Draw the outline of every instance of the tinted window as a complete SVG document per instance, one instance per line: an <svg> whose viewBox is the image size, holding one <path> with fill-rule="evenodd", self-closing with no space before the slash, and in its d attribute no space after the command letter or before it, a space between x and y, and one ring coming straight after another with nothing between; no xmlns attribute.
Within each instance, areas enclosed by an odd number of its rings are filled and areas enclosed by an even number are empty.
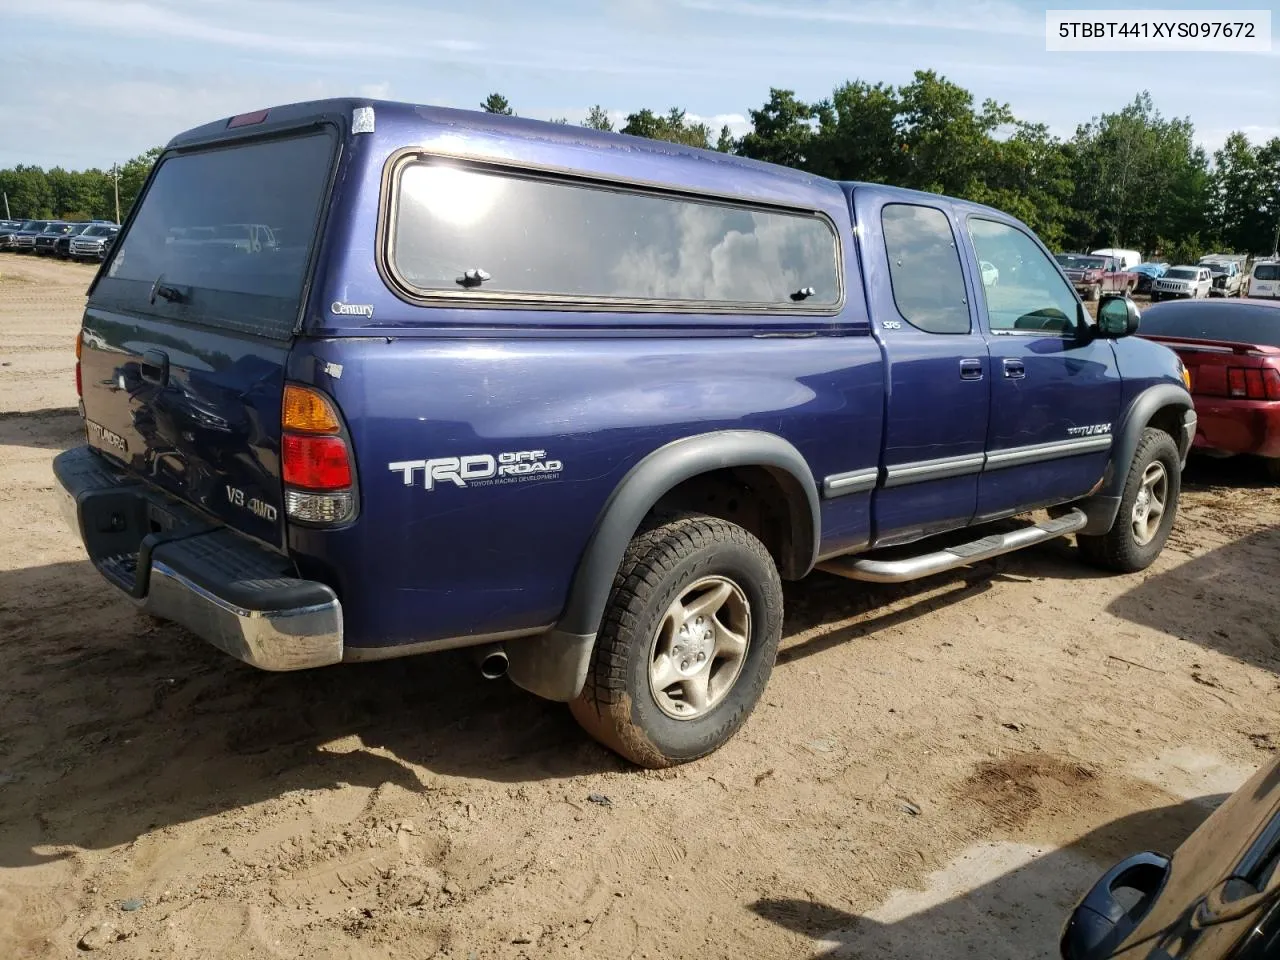
<svg viewBox="0 0 1280 960"><path fill-rule="evenodd" d="M1166 272L1165 277L1169 279L1197 279L1199 276L1199 272L1191 269L1186 269L1174 268Z"/></svg>
<svg viewBox="0 0 1280 960"><path fill-rule="evenodd" d="M390 258L394 270L408 288L482 298L493 293L537 298L608 299L738 304L789 308L829 307L838 303L837 240L827 221L814 216L755 209L525 177L434 162L413 162L399 174ZM484 271L490 278L471 287L458 282L467 270Z"/></svg>
<svg viewBox="0 0 1280 960"><path fill-rule="evenodd" d="M1275 281L1280 280L1280 264L1260 264L1255 267L1253 275L1255 279L1263 281Z"/></svg>
<svg viewBox="0 0 1280 960"><path fill-rule="evenodd" d="M1074 332L1079 314L1078 300L1052 261L1031 237L1019 229L1005 223L970 217L968 228L978 257L993 263L999 271L999 283L983 288L990 326L993 331L1025 330L1029 331Z"/></svg>
<svg viewBox="0 0 1280 960"><path fill-rule="evenodd" d="M883 207L881 218L895 304L903 319L917 328L931 333L946 334L967 333L970 329L970 317L959 254L947 216L936 208L910 204L888 204Z"/></svg>
<svg viewBox="0 0 1280 960"><path fill-rule="evenodd" d="M1259 304L1203 301L1184 303L1165 303L1153 305L1142 311L1139 332L1143 335L1192 339L1206 339L1280 347L1280 308Z"/></svg>
<svg viewBox="0 0 1280 960"><path fill-rule="evenodd" d="M326 134L259 142L163 159L129 230L121 238L106 274L93 296L124 300L130 308L167 314L192 321L276 337L288 337L293 327L327 181L335 141ZM172 304L158 298L152 306L151 288L160 276L166 284L190 293Z"/></svg>
<svg viewBox="0 0 1280 960"><path fill-rule="evenodd" d="M1059 254L1055 259L1066 269L1098 269L1104 267L1106 262L1102 257L1066 254Z"/></svg>

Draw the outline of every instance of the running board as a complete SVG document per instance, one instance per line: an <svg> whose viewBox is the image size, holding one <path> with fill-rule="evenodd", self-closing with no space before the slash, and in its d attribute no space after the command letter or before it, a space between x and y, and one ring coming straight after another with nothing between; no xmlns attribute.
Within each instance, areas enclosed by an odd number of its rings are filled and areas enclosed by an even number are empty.
<svg viewBox="0 0 1280 960"><path fill-rule="evenodd" d="M1085 527L1088 518L1080 509L1072 509L1069 513L1043 522L1004 533L991 535L972 542L901 560L878 560L850 556L834 558L818 564L817 569L854 580L887 583L906 582L940 573L1074 533Z"/></svg>

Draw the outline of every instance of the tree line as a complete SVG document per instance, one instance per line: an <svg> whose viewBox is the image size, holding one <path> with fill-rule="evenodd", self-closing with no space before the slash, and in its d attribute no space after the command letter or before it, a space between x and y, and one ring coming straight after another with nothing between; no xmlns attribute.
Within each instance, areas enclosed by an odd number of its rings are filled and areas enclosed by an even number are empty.
<svg viewBox="0 0 1280 960"><path fill-rule="evenodd" d="M1091 118L1066 139L1052 135L1046 125L1017 118L1008 105L988 99L979 104L969 91L932 71L917 71L911 82L900 86L856 80L837 86L828 97L812 103L799 100L791 90L773 88L762 107L748 111L752 129L736 139L727 126L716 132L676 107L662 114L646 109L627 115L620 132L712 149L802 169L828 178L885 183L964 198L998 207L1027 222L1053 249L1136 248L1170 261L1193 262L1206 251L1272 254L1280 231L1280 136L1258 145L1236 131L1211 156L1196 143L1190 119L1164 117L1146 91L1120 110ZM604 131L615 128L606 110L595 105L582 125ZM508 100L495 92L480 105L488 112L512 113Z"/></svg>
<svg viewBox="0 0 1280 960"><path fill-rule="evenodd" d="M727 126L715 131L676 106L663 113L646 108L627 115L619 130L624 133L685 144L790 166L830 178L885 183L961 197L998 207L1025 221L1054 249L1136 248L1170 261L1193 261L1210 250L1260 254L1273 253L1280 230L1280 136L1256 145L1238 131L1211 155L1196 143L1190 119L1164 117L1145 91L1118 112L1101 114L1080 125L1069 139L1053 136L1045 125L1016 118L1008 105L988 99L978 104L968 90L931 71L917 71L910 83L897 86L858 80L844 83L818 102L801 102L791 90L774 88L761 108L749 110L751 130L736 138ZM111 171L48 169L26 165L0 170L0 185L16 218L114 219L117 186L121 214L126 216L160 150L155 148ZM591 108L582 126L606 131L615 129L609 113L598 104ZM505 96L493 92L480 105L487 113L514 114Z"/></svg>

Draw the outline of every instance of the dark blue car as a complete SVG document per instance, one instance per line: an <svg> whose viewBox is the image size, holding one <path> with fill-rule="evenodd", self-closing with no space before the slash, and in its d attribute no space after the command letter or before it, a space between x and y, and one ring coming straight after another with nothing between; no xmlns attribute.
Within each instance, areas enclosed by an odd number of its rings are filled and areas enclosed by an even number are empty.
<svg viewBox="0 0 1280 960"><path fill-rule="evenodd" d="M985 206L885 186L848 183L683 146L503 116L382 102L336 100L284 106L204 125L168 144L88 294L77 371L88 443L54 461L72 520L98 570L147 612L179 622L243 661L276 671L474 646L489 675L507 672L520 687L567 703L592 735L640 764L659 766L699 757L728 740L754 708L773 666L782 624L781 582L820 569L859 581L906 581L1072 533L1086 559L1113 570L1141 570L1159 554L1172 523L1195 419L1180 362L1168 349L1133 337L1138 311L1127 298L1104 298L1094 323L1044 245L1019 221ZM938 542L934 537L1042 508L1051 515ZM999 285L982 284L981 262L999 269Z"/></svg>

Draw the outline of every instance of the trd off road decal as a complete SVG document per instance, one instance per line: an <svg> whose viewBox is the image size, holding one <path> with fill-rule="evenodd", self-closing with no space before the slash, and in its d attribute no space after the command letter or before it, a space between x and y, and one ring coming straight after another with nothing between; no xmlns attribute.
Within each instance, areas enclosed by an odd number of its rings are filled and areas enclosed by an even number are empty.
<svg viewBox="0 0 1280 960"><path fill-rule="evenodd" d="M556 477L564 467L561 461L548 458L544 450L506 452L495 455L486 454L393 462L388 464L390 471L402 473L405 486L412 486L420 479L425 490L431 491L441 484L449 483L462 488L517 483Z"/></svg>

